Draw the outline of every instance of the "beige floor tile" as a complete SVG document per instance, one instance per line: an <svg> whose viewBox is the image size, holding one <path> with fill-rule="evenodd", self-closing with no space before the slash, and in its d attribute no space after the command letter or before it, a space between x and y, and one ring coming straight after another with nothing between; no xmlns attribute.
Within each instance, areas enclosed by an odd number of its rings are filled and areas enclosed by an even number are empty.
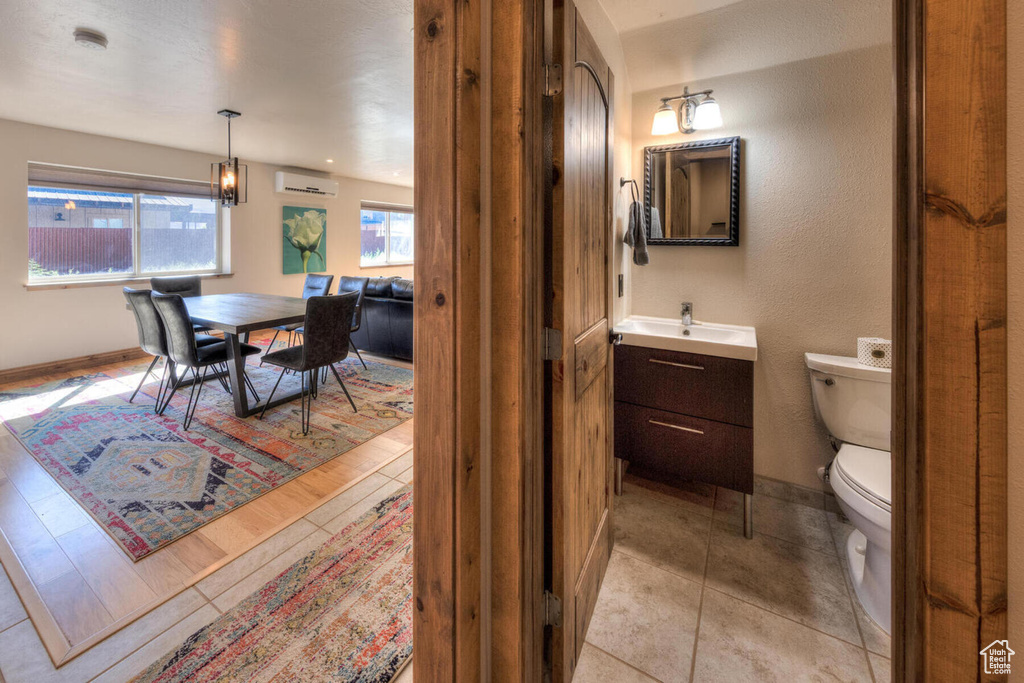
<svg viewBox="0 0 1024 683"><path fill-rule="evenodd" d="M876 683L888 683L891 679L891 660L873 653L870 653L869 659Z"/></svg>
<svg viewBox="0 0 1024 683"><path fill-rule="evenodd" d="M891 637L869 617L856 596L849 571L846 549L847 540L854 527L839 520L838 516L831 514L829 518L829 522L854 607L854 611L859 625L865 646L870 652L878 654L885 658L891 657Z"/></svg>
<svg viewBox="0 0 1024 683"><path fill-rule="evenodd" d="M306 515L306 519L317 525L321 526L369 494L391 480L380 473L373 473L340 494L336 496Z"/></svg>
<svg viewBox="0 0 1024 683"><path fill-rule="evenodd" d="M582 650L578 664L572 679L573 683L636 683L657 683L656 680L627 665L600 649L589 644L585 643Z"/></svg>
<svg viewBox="0 0 1024 683"><path fill-rule="evenodd" d="M392 681L392 683L412 683L413 679L413 668L411 658L405 666Z"/></svg>
<svg viewBox="0 0 1024 683"><path fill-rule="evenodd" d="M93 679L91 683L124 683L142 671L159 658L178 646L194 633L216 619L219 615L213 607L208 604L163 632L127 657L108 669L104 673Z"/></svg>
<svg viewBox="0 0 1024 683"><path fill-rule="evenodd" d="M701 594L701 586L670 572L653 567L614 550L588 632L586 641L664 683L674 683L688 680Z"/></svg>
<svg viewBox="0 0 1024 683"><path fill-rule="evenodd" d="M395 478L413 465L413 452L409 451L395 460L381 468L378 472L390 478Z"/></svg>
<svg viewBox="0 0 1024 683"><path fill-rule="evenodd" d="M114 663L129 655L188 616L194 613L207 603L196 590L188 590L136 621L129 627L121 630L63 666L56 670L30 621L26 620L0 634L0 668L8 683L81 683L88 681L108 668Z"/></svg>
<svg viewBox="0 0 1024 683"><path fill-rule="evenodd" d="M693 511L706 516L711 516L714 505L716 486L697 482L691 482L678 486L672 486L655 481L642 479L633 475L625 474L623 481L623 488L624 494L632 490L668 502L683 506Z"/></svg>
<svg viewBox="0 0 1024 683"><path fill-rule="evenodd" d="M829 526L827 513L822 509L763 495L754 495L753 500L753 521L755 534L765 534L801 545L818 551L832 553L835 548ZM724 522L737 529L742 528L743 518L743 493L719 488L715 503L715 520Z"/></svg>
<svg viewBox="0 0 1024 683"><path fill-rule="evenodd" d="M748 540L732 527L716 522L712 530L706 585L859 646L861 641L841 566L834 552L823 553L762 534Z"/></svg>
<svg viewBox="0 0 1024 683"><path fill-rule="evenodd" d="M616 549L632 557L673 572L685 578L699 582L703 580L707 546L709 541L711 520L689 507L671 503L640 493L638 489L630 488L614 501L615 508L613 517Z"/></svg>
<svg viewBox="0 0 1024 683"><path fill-rule="evenodd" d="M402 482L395 480L389 480L388 482L359 501L321 527L331 535L335 535L351 523L356 520L376 505L405 486Z"/></svg>
<svg viewBox="0 0 1024 683"><path fill-rule="evenodd" d="M207 598L215 598L253 572L317 530L317 526L302 518L215 572L199 582L196 586Z"/></svg>
<svg viewBox="0 0 1024 683"><path fill-rule="evenodd" d="M713 590L705 590L694 672L694 682L745 681L772 682L821 681L870 682L871 678L864 651L860 648L810 629L796 623Z"/></svg>
<svg viewBox="0 0 1024 683"><path fill-rule="evenodd" d="M5 571L0 570L0 632L27 618L27 614Z"/></svg>
<svg viewBox="0 0 1024 683"><path fill-rule="evenodd" d="M754 482L755 496L767 496L819 509L824 509L824 492L790 483L764 477L756 476Z"/></svg>
<svg viewBox="0 0 1024 683"><path fill-rule="evenodd" d="M317 530L262 566L222 593L213 602L214 606L222 612L229 610L283 572L305 555L314 550L331 538L327 533L321 530Z"/></svg>
<svg viewBox="0 0 1024 683"><path fill-rule="evenodd" d="M404 484L409 484L413 483L414 473L414 468L410 467L405 470L394 478L395 480L400 482Z"/></svg>

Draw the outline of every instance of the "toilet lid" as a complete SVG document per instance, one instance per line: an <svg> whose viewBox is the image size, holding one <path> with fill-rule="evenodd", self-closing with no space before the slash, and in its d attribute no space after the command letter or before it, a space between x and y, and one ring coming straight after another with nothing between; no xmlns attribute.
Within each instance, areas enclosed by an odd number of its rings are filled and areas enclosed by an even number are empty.
<svg viewBox="0 0 1024 683"><path fill-rule="evenodd" d="M843 444L836 457L834 470L840 476L853 488L870 500L887 509L891 508L891 461L889 452L864 447L851 444Z"/></svg>

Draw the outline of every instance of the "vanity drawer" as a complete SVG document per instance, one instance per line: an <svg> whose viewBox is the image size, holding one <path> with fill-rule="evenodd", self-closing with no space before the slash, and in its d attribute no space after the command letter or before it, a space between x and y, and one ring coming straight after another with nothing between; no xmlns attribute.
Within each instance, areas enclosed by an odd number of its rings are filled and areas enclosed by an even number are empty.
<svg viewBox="0 0 1024 683"><path fill-rule="evenodd" d="M629 461L629 472L638 476L671 484L689 481L699 481L753 494L753 429L634 405L617 401L615 405L615 457Z"/></svg>
<svg viewBox="0 0 1024 683"><path fill-rule="evenodd" d="M640 406L646 406L746 427L753 427L753 362L625 345L619 345L614 348L615 399Z"/></svg>

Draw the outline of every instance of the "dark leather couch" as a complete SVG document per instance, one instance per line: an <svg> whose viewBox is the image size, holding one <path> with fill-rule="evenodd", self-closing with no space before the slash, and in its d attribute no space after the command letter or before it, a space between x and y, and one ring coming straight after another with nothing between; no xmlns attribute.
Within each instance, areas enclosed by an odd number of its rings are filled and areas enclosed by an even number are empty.
<svg viewBox="0 0 1024 683"><path fill-rule="evenodd" d="M362 305L360 330L352 333L352 339L357 348L363 351L412 361L413 355L413 281L395 277L368 278Z"/></svg>

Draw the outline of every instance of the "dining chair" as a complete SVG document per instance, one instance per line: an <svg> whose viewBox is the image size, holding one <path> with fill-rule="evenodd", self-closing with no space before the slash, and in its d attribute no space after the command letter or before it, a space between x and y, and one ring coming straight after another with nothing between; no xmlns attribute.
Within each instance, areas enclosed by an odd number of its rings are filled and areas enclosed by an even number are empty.
<svg viewBox="0 0 1024 683"><path fill-rule="evenodd" d="M315 296L307 300L304 325L305 331L302 344L268 353L262 358L266 363L280 367L282 370L260 415L261 420L287 370L301 375L302 400L301 417L303 435L309 434L312 402L317 397L318 375L321 368L330 367L355 413L359 411L334 364L348 357L350 328L359 292L350 292L337 296Z"/></svg>
<svg viewBox="0 0 1024 683"><path fill-rule="evenodd" d="M154 357L128 401L132 402L150 374L156 375L153 369L162 358L164 363L154 410L158 408L161 403L167 381L169 367L164 326L151 298L151 290L123 287L123 294L134 315L137 326L140 349ZM196 346L207 346L223 342L223 340L207 335L196 335Z"/></svg>
<svg viewBox="0 0 1024 683"><path fill-rule="evenodd" d="M199 346L184 300L181 295L152 292L151 298L164 327L168 357L175 367L190 369L194 378L183 424L187 431L190 427L209 368L213 366L225 366L229 362L227 344L219 339L217 344ZM179 373L157 412L162 415L176 392L184 382L186 375L184 371ZM243 343L241 347L242 356L246 357L262 353L259 347ZM249 377L243 370L243 379L257 402L261 400ZM222 375L217 373L217 377L226 390L230 391Z"/></svg>
<svg viewBox="0 0 1024 683"><path fill-rule="evenodd" d="M150 283L153 291L164 294L177 294L184 297L195 297L202 296L202 281L199 276L193 275L191 276L175 276L155 277L151 278ZM208 332L210 328L200 325L194 324L193 327L196 332Z"/></svg>
<svg viewBox="0 0 1024 683"><path fill-rule="evenodd" d="M302 293L302 298L307 300L311 297L316 296L324 296L329 294L334 276L327 274L307 274ZM302 323L294 323L273 328L275 332L268 348L268 352L273 350L273 346L280 332L288 332L288 346L292 346L293 342L293 333L301 334Z"/></svg>
<svg viewBox="0 0 1024 683"><path fill-rule="evenodd" d="M363 301L366 292L368 281L368 277L345 276L339 277L339 283L337 291L338 295L354 291L359 293L353 318L350 332L355 333L361 329ZM350 346L357 356L364 369L367 367L365 362L362 357L350 334Z"/></svg>

